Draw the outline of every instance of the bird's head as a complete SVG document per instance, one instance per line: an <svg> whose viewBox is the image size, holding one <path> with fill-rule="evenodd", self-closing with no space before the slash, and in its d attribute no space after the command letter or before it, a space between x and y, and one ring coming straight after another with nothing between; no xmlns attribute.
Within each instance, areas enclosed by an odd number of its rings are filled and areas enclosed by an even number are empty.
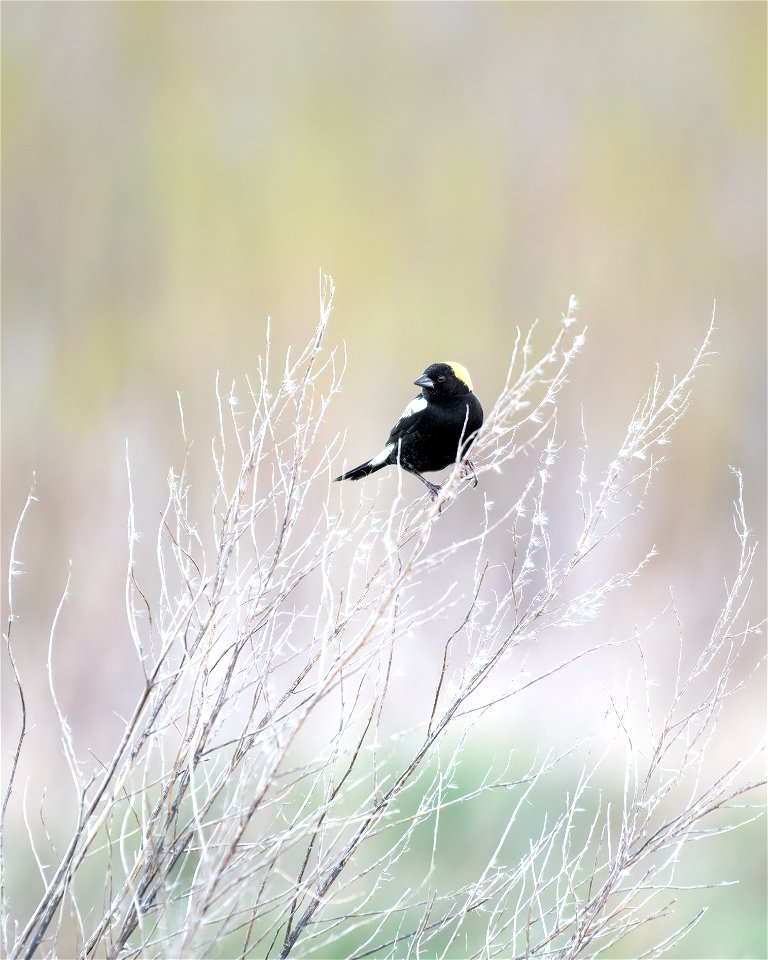
<svg viewBox="0 0 768 960"><path fill-rule="evenodd" d="M436 399L458 397L470 393L472 389L472 381L466 368L461 364L452 361L435 363L428 366L422 375L413 382L421 388L426 399Z"/></svg>

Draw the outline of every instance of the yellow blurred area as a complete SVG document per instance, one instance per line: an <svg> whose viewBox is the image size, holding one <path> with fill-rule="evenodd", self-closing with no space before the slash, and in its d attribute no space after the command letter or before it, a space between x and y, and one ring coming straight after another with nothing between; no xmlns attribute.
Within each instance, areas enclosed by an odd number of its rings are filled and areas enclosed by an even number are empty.
<svg viewBox="0 0 768 960"><path fill-rule="evenodd" d="M400 409L415 375L436 358L456 357L469 367L487 406L501 383L515 327L541 317L546 338L575 291L591 340L576 395L612 437L659 360L670 373L690 357L717 298L718 358L700 390L676 468L693 501L728 496L727 462L758 472L764 463L765 229L765 11L759 3L693 4L94 5L8 5L3 30L4 438L7 454L6 507L14 517L34 468L42 481L61 460L76 458L100 424L116 437L111 460L134 416L162 460L177 427L174 390L208 410L214 369L235 377L252 370L269 314L279 347L305 340L317 311L318 271L333 273L339 290L332 334L349 347L347 421L357 450ZM748 490L755 515L764 501L759 480ZM371 423L355 419L364 394ZM592 411L589 390L600 384Z"/></svg>
<svg viewBox="0 0 768 960"><path fill-rule="evenodd" d="M728 464L743 470L749 523L762 541L766 522L766 6L761 3L193 3L56 3L5 4L2 14L2 550L5 570L15 525L35 473L37 498L18 548L26 574L15 585L25 639L18 660L28 677L45 653L50 623L73 560L70 596L61 625L63 698L75 731L99 749L110 750L118 728L90 727L104 712L129 710L138 678L124 624L127 495L125 444L130 446L137 515L149 564L169 466L183 459L176 391L182 393L189 435L203 461L217 420L213 386L254 374L270 316L275 358L309 339L318 314L320 270L333 275L337 290L329 342L347 347L348 372L327 426L328 436L346 430L345 457L353 464L374 453L414 389L410 383L433 360L456 359L466 365L487 410L502 386L516 330L540 319L536 343L548 345L574 292L589 334L563 402L563 498L551 510L554 528L572 523L583 411L596 475L615 454L635 405L659 365L664 378L688 368L717 300L715 349L643 518L638 552L660 547L647 596L661 603L668 584L695 633L718 615L721 582L736 558L730 506L737 490ZM578 694L571 689L549 718L564 734ZM765 723L761 690L742 723ZM765 866L755 862L752 889L765 894ZM760 557L756 610L762 605L766 562ZM45 711L45 679L31 705ZM511 480L487 481L499 497ZM344 496L363 496L367 488L355 485ZM7 722L17 723L10 694Z"/></svg>

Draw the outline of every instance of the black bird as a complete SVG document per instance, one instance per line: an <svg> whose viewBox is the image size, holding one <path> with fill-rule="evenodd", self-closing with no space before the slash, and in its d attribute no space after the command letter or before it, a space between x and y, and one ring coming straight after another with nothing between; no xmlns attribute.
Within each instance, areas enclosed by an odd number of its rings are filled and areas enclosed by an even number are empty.
<svg viewBox="0 0 768 960"><path fill-rule="evenodd" d="M471 379L465 367L455 361L431 364L414 383L421 388L421 393L410 402L393 428L383 449L371 459L336 478L336 480L357 480L389 465L398 465L424 483L433 499L437 498L441 487L423 478L422 473L442 470L465 456L483 422L482 406L473 392ZM464 469L473 475L476 486L477 480L472 462L467 459Z"/></svg>

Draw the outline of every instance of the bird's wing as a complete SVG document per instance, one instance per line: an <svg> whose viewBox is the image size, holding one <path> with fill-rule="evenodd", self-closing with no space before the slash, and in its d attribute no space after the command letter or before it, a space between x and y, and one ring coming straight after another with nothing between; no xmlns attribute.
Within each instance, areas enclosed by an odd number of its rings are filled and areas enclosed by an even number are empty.
<svg viewBox="0 0 768 960"><path fill-rule="evenodd" d="M427 406L427 401L420 393L407 405L396 424L393 426L388 439L387 444L395 442L412 430L418 421L419 415Z"/></svg>

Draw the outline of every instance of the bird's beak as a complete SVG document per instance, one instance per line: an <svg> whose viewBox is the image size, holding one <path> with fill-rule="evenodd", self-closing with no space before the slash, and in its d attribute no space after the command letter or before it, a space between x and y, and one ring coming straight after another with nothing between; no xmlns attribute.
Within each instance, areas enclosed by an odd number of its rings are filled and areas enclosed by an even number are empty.
<svg viewBox="0 0 768 960"><path fill-rule="evenodd" d="M430 389L435 387L435 385L433 380L425 374L424 374L414 381L414 385L421 387Z"/></svg>

